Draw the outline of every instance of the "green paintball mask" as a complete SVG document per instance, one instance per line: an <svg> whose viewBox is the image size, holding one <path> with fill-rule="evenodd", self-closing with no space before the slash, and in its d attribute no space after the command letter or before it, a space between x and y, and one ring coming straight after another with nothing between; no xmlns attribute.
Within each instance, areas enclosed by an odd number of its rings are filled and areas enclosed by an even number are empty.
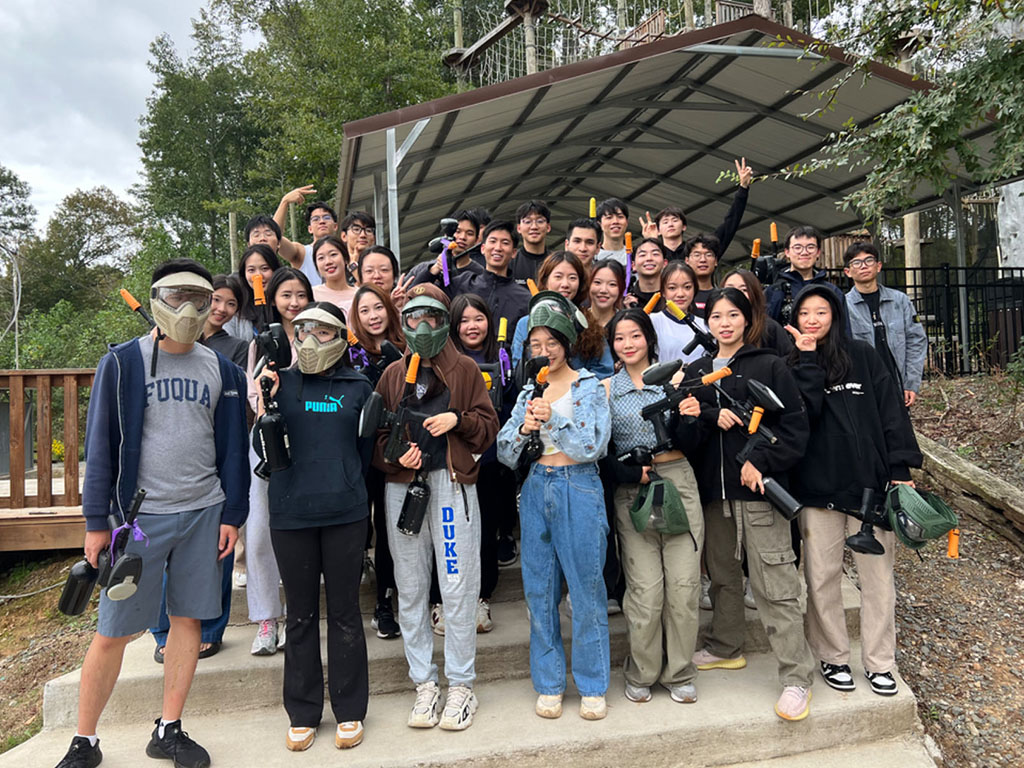
<svg viewBox="0 0 1024 768"><path fill-rule="evenodd" d="M888 491L886 501L888 520L897 537L907 547L916 550L923 548L930 540L938 538L959 525L956 515L942 499L928 492L919 492L908 485L896 484Z"/></svg>
<svg viewBox="0 0 1024 768"><path fill-rule="evenodd" d="M570 345L574 344L580 331L588 327L588 322L582 312L571 302L559 293L552 291L541 291L532 297L529 305L528 326L528 335L534 328L543 327L559 332L567 339Z"/></svg>
<svg viewBox="0 0 1024 768"><path fill-rule="evenodd" d="M401 318L402 329L407 345L411 351L417 353L423 358L432 359L441 352L448 340L450 320L448 310L441 301L425 295L413 297L403 308Z"/></svg>

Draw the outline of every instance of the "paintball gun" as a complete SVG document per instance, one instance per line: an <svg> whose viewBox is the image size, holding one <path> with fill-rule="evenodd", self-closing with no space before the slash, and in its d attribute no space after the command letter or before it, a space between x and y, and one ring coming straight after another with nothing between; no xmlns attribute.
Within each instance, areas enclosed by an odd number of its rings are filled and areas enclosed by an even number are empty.
<svg viewBox="0 0 1024 768"><path fill-rule="evenodd" d="M713 355L717 352L718 346L717 339L697 323L691 314L683 312L673 301L669 300L666 304L666 310L676 318L686 324L693 334L693 339L681 350L685 356L692 353L698 345L702 346L709 355Z"/></svg>
<svg viewBox="0 0 1024 768"><path fill-rule="evenodd" d="M156 327L154 321L150 315L127 289L122 288L119 292L122 298L131 310L139 314L144 320L150 329ZM159 348L159 344L155 343L153 349L151 364L150 377L155 379L157 361ZM163 338L163 334L157 328L157 341Z"/></svg>
<svg viewBox="0 0 1024 768"><path fill-rule="evenodd" d="M632 247L632 237L630 232L625 232L625 252L626 256L625 275L625 284L623 296L628 292L633 280L632 257L633 250Z"/></svg>
<svg viewBox="0 0 1024 768"><path fill-rule="evenodd" d="M618 460L642 466L650 465L650 461L641 461L644 457L672 449L672 443L668 420L677 413L680 403L696 389L713 383L731 374L730 368L724 368L706 375L698 382L672 384L672 379L682 366L681 360L674 360L649 366L642 374L643 384L650 386L661 387L665 396L656 402L644 406L641 412L641 417L650 423L655 433L655 445L651 447L640 447L619 456ZM692 421L693 417L687 417L687 422Z"/></svg>
<svg viewBox="0 0 1024 768"><path fill-rule="evenodd" d="M736 461L742 466L748 459L753 449L764 442L774 444L779 440L767 427L761 426L761 419L765 413L776 413L785 409L784 404L773 390L759 381L747 379L748 399L742 402L726 392L717 381L711 383L722 400L728 403L730 409L740 420L749 437L745 447L736 455ZM784 487L771 477L763 477L764 495L779 511L788 520L793 520L803 507Z"/></svg>
<svg viewBox="0 0 1024 768"><path fill-rule="evenodd" d="M874 527L878 526L886 530L892 530L885 514L884 507L876 501L876 494L872 488L863 488L861 505L859 511L840 510L862 521L860 530L846 539L847 546L856 553L880 555L885 553L884 546L879 542L874 533Z"/></svg>
<svg viewBox="0 0 1024 768"><path fill-rule="evenodd" d="M379 429L388 429L388 438L383 454L387 461L394 463L412 447L407 437L410 424L422 423L427 415L410 410L406 405L408 398L414 393L420 362L420 355L415 353L411 357L405 379L405 391L395 412L386 410L381 394L375 391L364 405L360 415L358 433L363 438L375 436ZM428 463L428 456L425 452L422 456L421 468L416 471L413 481L409 483L397 525L399 532L410 536L419 534L429 503L430 493L425 467Z"/></svg>
<svg viewBox="0 0 1024 768"><path fill-rule="evenodd" d="M532 399L542 398L548 384L547 379L549 369L549 359L545 356L539 356L530 359L525 366L527 379L533 383ZM529 433L526 444L520 455L518 469L523 472L543 454L543 446L538 429Z"/></svg>
<svg viewBox="0 0 1024 768"><path fill-rule="evenodd" d="M497 341L499 349L500 378L503 386L511 379L512 373L512 364L508 347L508 323L507 318L501 317L499 323L499 328L497 336Z"/></svg>
<svg viewBox="0 0 1024 768"><path fill-rule="evenodd" d="M751 258L751 271L763 286L769 286L774 283L778 275L785 267L784 257L780 256L780 251L777 226L773 221L770 226L771 252L766 255L761 255L761 243L760 238L754 240Z"/></svg>
<svg viewBox="0 0 1024 768"><path fill-rule="evenodd" d="M447 287L455 276L457 272L454 256L452 252L453 240L457 228L458 220L451 218L442 218L440 222L441 235L430 241L427 248L431 253L443 255L442 264L442 271L443 285Z"/></svg>
<svg viewBox="0 0 1024 768"><path fill-rule="evenodd" d="M137 523L137 514L146 495L145 489L138 489L133 497L128 511L120 525L117 517L111 513L108 521L112 531L110 547L99 552L96 569L85 558L73 566L63 590L58 606L60 612L70 616L80 615L87 607L96 584L106 588L108 599L119 601L131 597L137 590L142 571L143 561L138 554L124 552L131 535L138 541L146 540L148 546L148 539Z"/></svg>

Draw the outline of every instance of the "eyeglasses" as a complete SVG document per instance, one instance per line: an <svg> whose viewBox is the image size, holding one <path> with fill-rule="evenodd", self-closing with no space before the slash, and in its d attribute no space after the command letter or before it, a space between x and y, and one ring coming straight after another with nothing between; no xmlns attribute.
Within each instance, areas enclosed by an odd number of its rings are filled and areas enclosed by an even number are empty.
<svg viewBox="0 0 1024 768"><path fill-rule="evenodd" d="M850 261L847 266L851 269L856 269L874 266L879 260L873 256L868 256L863 258Z"/></svg>
<svg viewBox="0 0 1024 768"><path fill-rule="evenodd" d="M310 223L331 222L335 221L333 217L329 215L321 215L317 216L312 216L310 219Z"/></svg>
<svg viewBox="0 0 1024 768"><path fill-rule="evenodd" d="M806 245L794 245L789 247L788 250L793 253L799 255L816 253L819 249L818 245L814 244L810 244Z"/></svg>
<svg viewBox="0 0 1024 768"><path fill-rule="evenodd" d="M538 356L546 352L548 353L557 351L562 348L561 344L555 339L550 339L545 342L531 341L529 345L532 356Z"/></svg>
<svg viewBox="0 0 1024 768"><path fill-rule="evenodd" d="M521 219L520 224L527 227L534 226L541 227L549 223L547 219L541 218L533 218L529 219Z"/></svg>
<svg viewBox="0 0 1024 768"><path fill-rule="evenodd" d="M357 224L352 224L348 229L348 231L356 235L369 234L371 235L375 233L375 227L364 227Z"/></svg>

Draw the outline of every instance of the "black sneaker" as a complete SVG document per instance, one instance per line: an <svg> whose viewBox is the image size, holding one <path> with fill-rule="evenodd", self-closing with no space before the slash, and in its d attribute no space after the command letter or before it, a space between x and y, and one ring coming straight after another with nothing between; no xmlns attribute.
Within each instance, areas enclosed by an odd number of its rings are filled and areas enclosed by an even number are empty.
<svg viewBox="0 0 1024 768"><path fill-rule="evenodd" d="M400 628L396 620L390 600L385 600L377 604L371 624L372 628L376 630L378 638L387 639L393 639L401 636Z"/></svg>
<svg viewBox="0 0 1024 768"><path fill-rule="evenodd" d="M855 690L856 685L852 673L851 668L847 665L840 665L832 664L822 661L820 665L821 674L825 682L831 687L837 690L846 692Z"/></svg>
<svg viewBox="0 0 1024 768"><path fill-rule="evenodd" d="M516 541L513 536L503 536L499 538L497 548L497 558L498 566L503 568L512 566L517 562L519 554Z"/></svg>
<svg viewBox="0 0 1024 768"><path fill-rule="evenodd" d="M877 673L866 671L865 676L868 680L871 688L874 693L884 696L892 696L897 694L898 688L893 672Z"/></svg>
<svg viewBox="0 0 1024 768"><path fill-rule="evenodd" d="M94 768L102 762L102 753L99 747L99 739L94 747L88 738L75 736L67 752L56 768Z"/></svg>
<svg viewBox="0 0 1024 768"><path fill-rule="evenodd" d="M175 768L209 768L211 760L207 751L190 738L187 733L182 730L180 720L164 725L164 738L159 738L160 719L156 718L156 726L146 750L146 755L152 758L173 760Z"/></svg>

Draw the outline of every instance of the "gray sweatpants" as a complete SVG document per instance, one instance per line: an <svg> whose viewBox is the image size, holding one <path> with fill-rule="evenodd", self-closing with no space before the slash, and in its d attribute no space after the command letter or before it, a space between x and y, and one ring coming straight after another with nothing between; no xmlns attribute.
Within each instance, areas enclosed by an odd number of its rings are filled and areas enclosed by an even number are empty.
<svg viewBox="0 0 1024 768"><path fill-rule="evenodd" d="M430 623L430 592L432 561L436 560L445 618L444 652L446 676L450 685L472 686L475 676L476 632L476 608L480 585L480 514L475 486L452 483L445 469L431 471L428 477L431 493L428 510L418 535L410 536L400 533L397 526L408 484L387 482L385 497L389 545L394 562L394 573L398 594L398 617L411 678L415 684L438 680L438 667L433 662L433 635Z"/></svg>

